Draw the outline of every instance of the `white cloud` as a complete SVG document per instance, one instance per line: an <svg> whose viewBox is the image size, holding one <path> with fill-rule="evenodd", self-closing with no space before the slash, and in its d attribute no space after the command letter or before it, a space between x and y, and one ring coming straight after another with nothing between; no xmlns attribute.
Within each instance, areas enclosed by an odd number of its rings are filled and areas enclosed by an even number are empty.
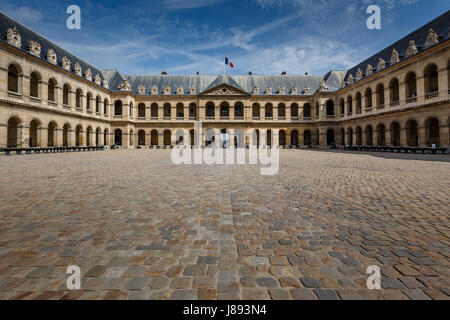
<svg viewBox="0 0 450 320"><path fill-rule="evenodd" d="M9 7L5 8L5 12L10 16L24 24L30 24L38 22L42 20L43 19L43 15L40 11L24 6L20 6L22 7L15 8Z"/></svg>
<svg viewBox="0 0 450 320"><path fill-rule="evenodd" d="M163 6L168 9L190 9L207 7L214 6L225 1L226 0L164 0L163 2Z"/></svg>

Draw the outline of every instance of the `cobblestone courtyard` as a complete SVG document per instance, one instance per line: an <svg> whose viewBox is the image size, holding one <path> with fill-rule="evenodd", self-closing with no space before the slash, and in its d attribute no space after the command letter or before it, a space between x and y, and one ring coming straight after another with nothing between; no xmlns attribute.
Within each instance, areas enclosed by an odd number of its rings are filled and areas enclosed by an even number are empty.
<svg viewBox="0 0 450 320"><path fill-rule="evenodd" d="M281 151L280 173L272 177L260 176L258 166L174 166L170 161L170 151L135 150L83 153L0 157L0 185L0 299L371 299L450 299L450 221L450 156L360 154L313 151ZM79 265L82 272L81 291L68 291L66 285L68 265ZM366 268L377 264L382 270L382 290L368 291Z"/></svg>

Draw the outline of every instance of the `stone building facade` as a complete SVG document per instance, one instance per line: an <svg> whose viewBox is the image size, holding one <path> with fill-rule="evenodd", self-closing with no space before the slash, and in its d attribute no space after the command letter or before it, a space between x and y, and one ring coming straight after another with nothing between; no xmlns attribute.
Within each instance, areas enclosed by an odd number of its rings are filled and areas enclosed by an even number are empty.
<svg viewBox="0 0 450 320"><path fill-rule="evenodd" d="M239 146L252 144L267 145L309 145L326 146L333 143L340 145L449 146L450 116L450 51L449 32L450 11L349 70L331 71L325 75L280 76L238 75L170 75L166 74L145 76L123 75L115 70L100 70L85 62L0 12L0 148L13 147L106 145L115 144L124 147L151 146L172 146L180 142L203 145L226 140ZM196 121L202 122L203 132L195 140L193 132Z"/></svg>

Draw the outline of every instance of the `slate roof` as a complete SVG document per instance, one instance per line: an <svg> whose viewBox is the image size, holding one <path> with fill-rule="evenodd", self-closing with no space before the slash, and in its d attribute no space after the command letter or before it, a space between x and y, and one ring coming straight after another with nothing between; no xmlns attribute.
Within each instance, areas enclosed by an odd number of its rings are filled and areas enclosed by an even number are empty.
<svg viewBox="0 0 450 320"><path fill-rule="evenodd" d="M165 86L170 86L173 95L178 86L182 86L187 94L191 87L195 87L198 94L217 86L223 83L228 84L242 91L252 94L254 86L258 86L261 94L263 94L267 86L271 87L274 94L278 92L278 87L283 87L288 95L291 89L294 85L302 95L303 89L307 86L311 89L312 94L318 90L320 82L324 80L330 91L337 91L344 76L346 71L332 71L325 75L283 75L277 76L255 75L156 75L123 75L115 70L108 70L103 73L110 85L110 89L117 90L124 79L128 80L132 89L131 92L137 93L138 88L141 84L146 88L146 94L150 92L152 86L156 85L160 94L162 94Z"/></svg>
<svg viewBox="0 0 450 320"><path fill-rule="evenodd" d="M379 52L350 69L345 76L345 81L348 82L348 78L352 73L354 80L356 77L356 71L360 68L365 76L367 65L370 64L375 70L378 64L379 58L385 59L386 65L388 69L393 49L396 49L400 57L400 61L405 60L407 48L408 48L410 40L414 40L418 50L418 53L428 50L424 46L428 36L429 30L432 29L438 34L440 43L449 39L450 27L450 10L411 33Z"/></svg>
<svg viewBox="0 0 450 320"><path fill-rule="evenodd" d="M92 73L93 83L97 73L103 81L104 78L101 70L86 62L60 47L42 36L1 12L0 13L0 41L9 45L7 41L7 30L10 28L17 29L21 37L21 47L20 49L30 54L28 46L30 40L36 40L41 46L40 60L41 59L47 62L47 50L50 48L54 50L57 56L57 65L62 68L62 59L65 55L71 62L71 72L75 73L73 69L77 61L81 67L84 76L84 72L88 69L90 69Z"/></svg>

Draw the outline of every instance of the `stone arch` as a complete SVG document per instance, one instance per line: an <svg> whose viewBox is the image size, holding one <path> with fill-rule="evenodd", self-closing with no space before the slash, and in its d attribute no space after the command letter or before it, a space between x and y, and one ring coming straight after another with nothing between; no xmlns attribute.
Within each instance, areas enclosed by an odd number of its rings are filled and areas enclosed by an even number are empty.
<svg viewBox="0 0 450 320"><path fill-rule="evenodd" d="M95 144L96 146L100 146L101 145L101 141L100 137L102 130L101 132L101 128L97 127L96 129L95 136Z"/></svg>
<svg viewBox="0 0 450 320"><path fill-rule="evenodd" d="M116 100L114 104L114 115L117 116L122 116L123 112L123 104L121 100Z"/></svg>
<svg viewBox="0 0 450 320"><path fill-rule="evenodd" d="M76 127L75 134L75 145L78 146L82 146L83 142L82 137L82 133L83 129L81 125L79 125Z"/></svg>
<svg viewBox="0 0 450 320"><path fill-rule="evenodd" d="M329 99L328 101L327 99L326 106L326 115L329 116L334 116L335 113L334 108L334 104L333 100Z"/></svg>
<svg viewBox="0 0 450 320"><path fill-rule="evenodd" d="M30 76L30 96L33 97L38 98L40 95L39 91L40 87L41 77L40 73L36 71L33 71Z"/></svg>
<svg viewBox="0 0 450 320"><path fill-rule="evenodd" d="M372 90L371 88L367 88L365 92L365 106L366 110L371 110L373 106L372 99Z"/></svg>
<svg viewBox="0 0 450 320"><path fill-rule="evenodd" d="M330 129L327 130L327 146L331 146L331 145L335 144L335 135L334 130L330 128Z"/></svg>
<svg viewBox="0 0 450 320"><path fill-rule="evenodd" d="M108 128L106 128L104 129L103 138L103 145L105 146L109 145L109 132Z"/></svg>
<svg viewBox="0 0 450 320"><path fill-rule="evenodd" d="M366 140L365 143L368 146L373 146L373 129L372 125L367 125L365 129Z"/></svg>
<svg viewBox="0 0 450 320"><path fill-rule="evenodd" d="M79 87L76 91L76 107L77 109L81 109L82 107L82 101L81 101L83 93L81 89Z"/></svg>
<svg viewBox="0 0 450 320"><path fill-rule="evenodd" d="M237 118L243 118L244 116L244 104L240 101L239 101L235 103L234 110L234 117Z"/></svg>
<svg viewBox="0 0 450 320"><path fill-rule="evenodd" d="M92 105L91 105L93 97L91 92L88 92L86 96L86 110L88 111L92 111Z"/></svg>
<svg viewBox="0 0 450 320"><path fill-rule="evenodd" d="M98 115L100 113L100 109L101 99L99 95L97 95L95 101L95 111Z"/></svg>
<svg viewBox="0 0 450 320"><path fill-rule="evenodd" d="M69 123L65 123L63 127L63 146L69 146L70 144L70 137L69 137L71 126Z"/></svg>
<svg viewBox="0 0 450 320"><path fill-rule="evenodd" d="M436 64L432 63L427 66L424 70L424 76L425 94L430 94L437 93L439 90L438 77L438 69Z"/></svg>
<svg viewBox="0 0 450 320"><path fill-rule="evenodd" d="M151 133L151 144L152 146L156 146L158 145L159 135L157 130L152 130Z"/></svg>
<svg viewBox="0 0 450 320"><path fill-rule="evenodd" d="M292 103L291 106L291 118L296 119L298 119L299 115L299 108L297 103Z"/></svg>
<svg viewBox="0 0 450 320"><path fill-rule="evenodd" d="M319 145L320 143L320 133L319 129L317 129L314 131L313 138L313 144L315 145Z"/></svg>
<svg viewBox="0 0 450 320"><path fill-rule="evenodd" d="M183 119L184 117L184 107L183 103L178 103L176 106L176 117L179 119Z"/></svg>
<svg viewBox="0 0 450 320"><path fill-rule="evenodd" d="M159 107L157 103L152 103L151 108L151 118L153 119L157 119L158 117L159 111Z"/></svg>
<svg viewBox="0 0 450 320"><path fill-rule="evenodd" d="M355 98L355 102L356 106L355 105L356 112L357 114L361 113L362 109L362 96L360 92L358 91L356 94Z"/></svg>
<svg viewBox="0 0 450 320"><path fill-rule="evenodd" d="M299 134L298 130L292 130L291 133L291 145L294 146L298 146L299 144Z"/></svg>
<svg viewBox="0 0 450 320"><path fill-rule="evenodd" d="M305 130L303 134L304 136L304 145L308 146L312 145L312 135L310 130Z"/></svg>
<svg viewBox="0 0 450 320"><path fill-rule="evenodd" d="M385 104L384 86L384 85L380 83L380 84L377 85L376 92L376 96L377 108L383 108Z"/></svg>
<svg viewBox="0 0 450 320"><path fill-rule="evenodd" d="M363 143L362 130L361 126L357 126L356 129L356 145L361 146Z"/></svg>
<svg viewBox="0 0 450 320"><path fill-rule="evenodd" d="M353 113L353 99L351 95L350 94L347 98L347 114L349 114L349 115Z"/></svg>
<svg viewBox="0 0 450 320"><path fill-rule="evenodd" d="M260 119L260 105L258 103L254 103L252 107L252 115L253 119Z"/></svg>
<svg viewBox="0 0 450 320"><path fill-rule="evenodd" d="M410 73L409 71L405 77L405 82L406 98L408 99L417 97L417 78L415 73L411 71Z"/></svg>
<svg viewBox="0 0 450 320"><path fill-rule="evenodd" d="M281 119L285 119L286 117L286 105L283 103L279 103L278 108L278 118Z"/></svg>
<svg viewBox="0 0 450 320"><path fill-rule="evenodd" d="M70 94L71 89L70 85L66 83L63 87L63 105L68 106L69 106L70 102L69 96Z"/></svg>
<svg viewBox="0 0 450 320"><path fill-rule="evenodd" d="M56 91L57 83L56 79L52 78L50 78L48 82L48 101L52 102L56 102Z"/></svg>
<svg viewBox="0 0 450 320"><path fill-rule="evenodd" d="M273 118L273 105L271 103L267 103L265 106L265 117L266 119L270 119Z"/></svg>
<svg viewBox="0 0 450 320"><path fill-rule="evenodd" d="M210 101L211 102L207 102L205 107L206 109L206 117L209 118L214 118L215 116L215 107L214 103Z"/></svg>
<svg viewBox="0 0 450 320"><path fill-rule="evenodd" d="M47 146L50 147L54 147L55 145L55 135L57 128L57 124L55 121L51 121L48 125L47 134Z"/></svg>
<svg viewBox="0 0 450 320"><path fill-rule="evenodd" d="M192 119L196 119L197 117L197 105L195 103L191 103L189 106L189 118Z"/></svg>
<svg viewBox="0 0 450 320"><path fill-rule="evenodd" d="M282 146L286 146L286 131L284 130L280 130L279 133L279 145Z"/></svg>
<svg viewBox="0 0 450 320"><path fill-rule="evenodd" d="M21 146L22 135L21 134L22 121L19 117L13 116L8 120L7 125L7 147L9 148L13 148Z"/></svg>
<svg viewBox="0 0 450 320"><path fill-rule="evenodd" d="M386 145L386 141L385 134L386 129L384 124L380 123L377 127L377 145L380 146L384 146Z"/></svg>
<svg viewBox="0 0 450 320"><path fill-rule="evenodd" d="M163 141L165 146L170 146L171 144L171 131L167 129L167 130L164 131L163 136Z"/></svg>
<svg viewBox="0 0 450 320"><path fill-rule="evenodd" d="M345 145L346 143L345 134L345 130L346 129L342 128L340 133L341 137L341 145Z"/></svg>
<svg viewBox="0 0 450 320"><path fill-rule="evenodd" d="M353 145L353 128L349 127L347 130L347 144L351 146Z"/></svg>
<svg viewBox="0 0 450 320"><path fill-rule="evenodd" d="M108 115L109 113L109 101L106 97L104 100L104 109L103 111L104 115Z"/></svg>
<svg viewBox="0 0 450 320"><path fill-rule="evenodd" d="M120 129L116 129L114 132L114 144L117 146L122 146L122 130Z"/></svg>
<svg viewBox="0 0 450 320"><path fill-rule="evenodd" d="M171 118L171 104L169 103L165 103L163 107L163 117L167 119L170 118Z"/></svg>
<svg viewBox="0 0 450 320"><path fill-rule="evenodd" d="M303 118L306 119L311 119L312 117L311 112L311 108L310 104L306 103L303 107Z"/></svg>
<svg viewBox="0 0 450 320"><path fill-rule="evenodd" d="M417 147L418 145L418 124L416 120L412 119L408 121L407 121L405 125L406 136L406 140L407 146L413 147Z"/></svg>
<svg viewBox="0 0 450 320"><path fill-rule="evenodd" d="M341 97L339 104L340 111L340 115L345 115L345 100L342 98Z"/></svg>
<svg viewBox="0 0 450 320"><path fill-rule="evenodd" d="M220 107L220 118L224 119L228 119L230 115L230 111L229 104L226 102L221 102Z"/></svg>
<svg viewBox="0 0 450 320"><path fill-rule="evenodd" d="M35 147L39 146L41 142L39 132L41 127L41 123L40 120L36 119L34 119L30 122L29 135L29 147Z"/></svg>
<svg viewBox="0 0 450 320"><path fill-rule="evenodd" d="M92 146L92 140L93 132L93 128L90 126L88 126L86 130L86 145L88 146Z"/></svg>
<svg viewBox="0 0 450 320"><path fill-rule="evenodd" d="M391 139L390 144L393 146L401 146L401 141L400 124L396 121L395 121L391 123L390 128L390 133Z"/></svg>
<svg viewBox="0 0 450 320"><path fill-rule="evenodd" d="M8 79L7 90L11 92L18 93L22 92L21 91L21 87L20 86L19 79L22 73L22 71L19 65L14 64L10 64L8 68Z"/></svg>
<svg viewBox="0 0 450 320"><path fill-rule="evenodd" d="M390 82L389 86L390 94L390 101L391 103L395 103L399 102L400 98L399 86L399 82L397 78L393 78Z"/></svg>
<svg viewBox="0 0 450 320"><path fill-rule="evenodd" d="M144 103L140 103L138 106L138 118L143 119L147 118L146 117L146 107Z"/></svg>
<svg viewBox="0 0 450 320"><path fill-rule="evenodd" d="M438 147L440 146L440 126L439 120L435 117L430 117L432 118L428 118L425 122L425 135L426 145L430 147L434 145Z"/></svg>

